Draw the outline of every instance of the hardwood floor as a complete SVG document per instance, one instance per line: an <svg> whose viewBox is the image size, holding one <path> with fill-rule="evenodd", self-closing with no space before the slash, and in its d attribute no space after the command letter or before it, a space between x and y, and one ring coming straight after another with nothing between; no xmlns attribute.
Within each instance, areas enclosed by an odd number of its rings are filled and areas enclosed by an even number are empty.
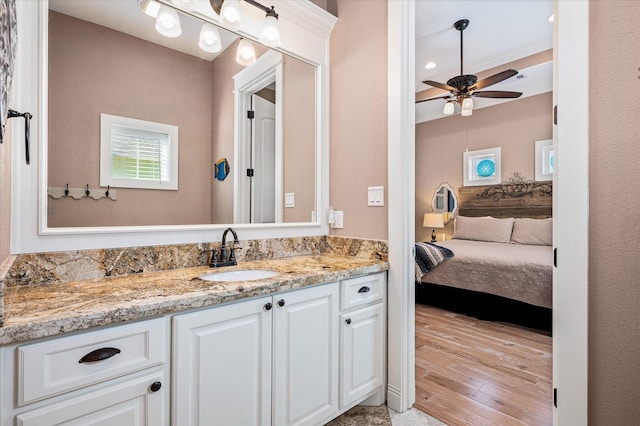
<svg viewBox="0 0 640 426"><path fill-rule="evenodd" d="M540 332L513 325L480 320L426 305L416 304L416 408L450 425L552 425L552 337Z"/></svg>

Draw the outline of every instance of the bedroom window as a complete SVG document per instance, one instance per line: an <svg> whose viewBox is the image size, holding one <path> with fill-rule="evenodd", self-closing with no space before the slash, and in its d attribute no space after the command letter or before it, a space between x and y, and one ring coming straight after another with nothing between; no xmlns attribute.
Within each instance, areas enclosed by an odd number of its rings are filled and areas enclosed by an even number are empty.
<svg viewBox="0 0 640 426"><path fill-rule="evenodd" d="M100 186L146 189L178 190L178 127L165 124L105 114L101 115Z"/></svg>

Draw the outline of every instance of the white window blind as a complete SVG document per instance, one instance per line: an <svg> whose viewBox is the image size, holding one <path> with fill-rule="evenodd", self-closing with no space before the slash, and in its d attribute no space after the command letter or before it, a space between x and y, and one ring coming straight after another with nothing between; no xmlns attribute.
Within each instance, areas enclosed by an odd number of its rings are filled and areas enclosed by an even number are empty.
<svg viewBox="0 0 640 426"><path fill-rule="evenodd" d="M170 177L169 162L169 139L167 134L125 128L118 126L111 126L111 174L113 178L150 180L161 181L169 181Z"/></svg>
<svg viewBox="0 0 640 426"><path fill-rule="evenodd" d="M101 152L100 185L105 186L132 188L177 190L178 163L178 127L170 125L105 114L101 114Z"/></svg>

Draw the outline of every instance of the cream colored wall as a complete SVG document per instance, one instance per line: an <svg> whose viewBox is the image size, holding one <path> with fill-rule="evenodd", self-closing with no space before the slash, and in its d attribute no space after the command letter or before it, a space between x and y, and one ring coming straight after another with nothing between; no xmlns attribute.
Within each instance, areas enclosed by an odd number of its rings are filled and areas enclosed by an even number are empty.
<svg viewBox="0 0 640 426"><path fill-rule="evenodd" d="M640 29L636 24L640 19L640 5L635 1L590 1L590 89L589 158L590 165L589 196L590 244L589 249L589 423L593 425L625 425L638 424L640 417L640 197L637 186L640 181L640 104L638 100L640 96Z"/></svg>
<svg viewBox="0 0 640 426"><path fill-rule="evenodd" d="M463 184L463 171L462 156L465 149L474 150L501 147L501 171L502 180L506 180L516 171L530 179L534 179L534 141L552 138L552 93L538 95L485 108L475 110L471 117L463 117L459 115L421 123L416 126L416 207L415 213L416 241L430 240L431 230L422 227L423 214L432 212L431 203L435 189L443 182L449 183L456 191ZM454 231L452 221L442 230L437 230L438 235L445 231L449 239Z"/></svg>
<svg viewBox="0 0 640 426"><path fill-rule="evenodd" d="M344 211L344 229L331 229L331 235L387 240L387 226L388 214L387 207L367 207L368 186L387 186L387 19L387 2L380 0L368 0L365 7L361 1L339 0L337 6L339 19L331 35L330 44L330 203L335 209Z"/></svg>
<svg viewBox="0 0 640 426"><path fill-rule="evenodd" d="M64 15L52 12L49 21L50 40L49 51L50 76L49 95L49 186L64 187L67 183L72 187L99 187L100 114L105 113L179 126L179 190L175 191L117 188L117 202L106 198L100 200L63 198L58 200L48 199L49 226L84 226L194 224L206 223L209 219L211 168L210 161L211 109L212 101L210 64L206 61L181 53L99 26Z"/></svg>

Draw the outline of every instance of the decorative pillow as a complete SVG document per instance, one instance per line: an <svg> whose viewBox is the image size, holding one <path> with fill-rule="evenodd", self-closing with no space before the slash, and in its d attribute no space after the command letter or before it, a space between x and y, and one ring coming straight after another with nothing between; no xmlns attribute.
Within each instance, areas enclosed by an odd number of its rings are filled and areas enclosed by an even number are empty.
<svg viewBox="0 0 640 426"><path fill-rule="evenodd" d="M501 219L490 217L470 217L456 216L454 224L454 233L453 238L458 239L472 240L493 242L510 243L514 219L510 218Z"/></svg>
<svg viewBox="0 0 640 426"><path fill-rule="evenodd" d="M545 219L517 218L514 222L512 237L511 238L511 242L516 244L537 245L552 245L553 237L552 226L553 222L551 218Z"/></svg>

